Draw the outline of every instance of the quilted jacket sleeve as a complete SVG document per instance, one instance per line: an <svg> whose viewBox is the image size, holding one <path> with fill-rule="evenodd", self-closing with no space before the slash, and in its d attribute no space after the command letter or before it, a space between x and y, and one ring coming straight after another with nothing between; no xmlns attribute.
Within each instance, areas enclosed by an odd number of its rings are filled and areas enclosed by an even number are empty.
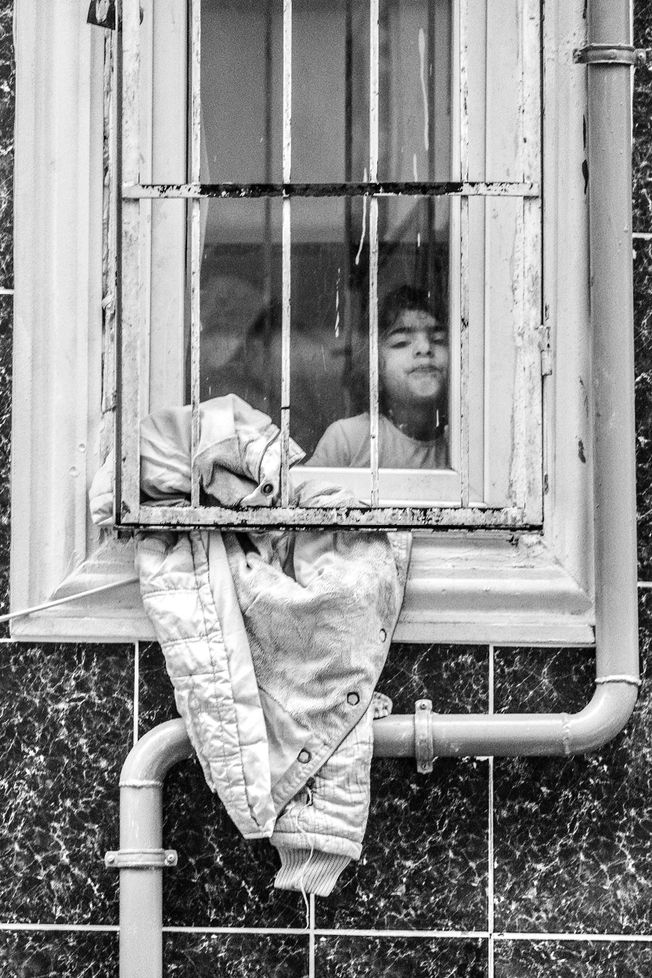
<svg viewBox="0 0 652 978"><path fill-rule="evenodd" d="M310 892L323 897L331 892L340 874L352 859L358 860L368 817L370 797L370 769L373 750L372 711L370 707L330 757L307 783L306 787L286 806L277 820L271 842L277 849L282 864L274 882L277 888Z"/></svg>
<svg viewBox="0 0 652 978"><path fill-rule="evenodd" d="M264 719L245 630L233 590L221 536L195 531L188 534L142 534L137 541L136 563L145 608L152 621L165 656L167 670L174 687L176 703L211 790L216 791L239 830L246 838L270 837L276 814L271 794L268 746ZM209 559L221 586L213 589L209 572Z"/></svg>

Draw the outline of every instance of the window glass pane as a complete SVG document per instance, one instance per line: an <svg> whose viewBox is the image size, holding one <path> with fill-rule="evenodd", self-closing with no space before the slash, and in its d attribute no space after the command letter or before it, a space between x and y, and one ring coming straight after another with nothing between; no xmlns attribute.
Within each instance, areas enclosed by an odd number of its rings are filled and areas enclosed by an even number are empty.
<svg viewBox="0 0 652 978"><path fill-rule="evenodd" d="M369 2L364 0L293 0L292 99L293 126L292 147L292 177L297 182L327 182L362 181L369 168Z"/></svg>
<svg viewBox="0 0 652 978"><path fill-rule="evenodd" d="M280 0L205 0L202 4L202 61L201 76L203 153L202 158L202 182L233 182L237 183L279 181L281 177L282 48L282 5Z"/></svg>
<svg viewBox="0 0 652 978"><path fill-rule="evenodd" d="M201 363L200 396L202 400L231 393L237 394L256 408L270 415L276 424L280 423L281 362L281 265L280 200L228 200L212 199L206 203L204 227L205 233L201 274Z"/></svg>
<svg viewBox="0 0 652 978"><path fill-rule="evenodd" d="M291 434L310 457L327 427L336 420L366 409L368 402L366 298L368 287L368 233L362 231L366 206L361 199L295 199L292 204L292 332L291 355Z"/></svg>
<svg viewBox="0 0 652 978"><path fill-rule="evenodd" d="M387 468L446 468L449 463L448 443L450 347L448 284L448 201L431 198L398 198L381 200L379 206L379 320L380 466Z"/></svg>
<svg viewBox="0 0 652 978"><path fill-rule="evenodd" d="M293 202L293 264L292 433L312 455L311 464L332 467L369 467L369 436L369 257L368 200L302 200ZM413 197L379 200L379 324L380 466L395 468L443 468L449 465L448 434L449 397L448 202Z"/></svg>

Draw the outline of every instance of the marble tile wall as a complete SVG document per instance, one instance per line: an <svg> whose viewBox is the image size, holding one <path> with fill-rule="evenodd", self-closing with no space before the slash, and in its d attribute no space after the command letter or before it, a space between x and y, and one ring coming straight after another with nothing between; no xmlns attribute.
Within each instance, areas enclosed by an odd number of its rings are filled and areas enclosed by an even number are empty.
<svg viewBox="0 0 652 978"><path fill-rule="evenodd" d="M568 759L439 760L431 777L418 776L411 761L378 759L373 766L373 802L362 859L347 869L331 898L314 901L309 920L314 930L314 974L328 978L370 975L494 978L638 978L652 974L652 591L641 588L640 631L644 686L633 720L614 742L591 756ZM117 845L118 771L135 733L176 714L158 646L24 645L0 639L0 974L20 978L106 978L117 975L117 878L102 866L103 852ZM310 970L310 936L303 931L307 913L301 896L273 890L276 855L265 842L243 842L206 788L196 761L175 767L166 785L164 840L180 850L179 866L165 878L165 975L303 978ZM576 710L592 688L593 661L587 651L394 646L380 687L391 693L398 712L411 710L415 699L429 695L436 708L485 711L492 693L495 710ZM652 582L652 74L636 73L634 231L640 580ZM12 93L11 0L0 0L0 289L12 288L11 239ZM7 599L10 400L11 297L0 293L0 613ZM652 2L636 0L636 44L652 48ZM246 933L214 934L196 928L254 928Z"/></svg>

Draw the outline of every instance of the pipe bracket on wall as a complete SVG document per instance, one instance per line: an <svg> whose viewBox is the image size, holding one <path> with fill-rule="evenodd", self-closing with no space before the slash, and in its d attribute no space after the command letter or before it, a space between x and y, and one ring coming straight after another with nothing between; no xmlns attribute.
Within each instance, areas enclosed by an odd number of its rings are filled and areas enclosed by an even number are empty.
<svg viewBox="0 0 652 978"><path fill-rule="evenodd" d="M159 869L173 867L177 865L178 858L176 850L158 848L154 849L128 849L107 852L105 856L105 864L107 868L120 869Z"/></svg>
<svg viewBox="0 0 652 978"><path fill-rule="evenodd" d="M638 49L630 45L606 44L591 44L573 51L573 62L581 64L624 64L636 67L645 67L652 64L652 49Z"/></svg>
<svg viewBox="0 0 652 978"><path fill-rule="evenodd" d="M414 751L417 764L417 772L422 773L430 773L433 769L434 747L431 719L432 709L432 701L428 699L422 699L415 702L414 729Z"/></svg>

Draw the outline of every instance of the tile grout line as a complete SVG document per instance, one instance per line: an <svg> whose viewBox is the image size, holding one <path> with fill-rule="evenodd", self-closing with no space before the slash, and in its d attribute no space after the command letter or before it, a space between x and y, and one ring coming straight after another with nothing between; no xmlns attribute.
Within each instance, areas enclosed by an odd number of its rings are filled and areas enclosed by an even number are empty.
<svg viewBox="0 0 652 978"><path fill-rule="evenodd" d="M413 939L441 938L454 940L491 939L500 942L517 941L521 942L554 941L564 943L621 943L652 944L652 934L545 932L511 932L453 931L397 931L314 928L314 936L341 937L365 937L390 938L403 937ZM310 932L303 928L165 926L161 929L166 934L236 934L292 936L304 936ZM75 924L12 922L0 922L0 932L13 932L42 931L119 933L119 924Z"/></svg>
<svg viewBox="0 0 652 978"><path fill-rule="evenodd" d="M488 863L487 896L488 961L488 978L494 978L494 900L495 896L494 889L494 757L489 755L488 762ZM495 707L494 684L494 645L490 643L489 648L488 673L488 715L493 715Z"/></svg>

